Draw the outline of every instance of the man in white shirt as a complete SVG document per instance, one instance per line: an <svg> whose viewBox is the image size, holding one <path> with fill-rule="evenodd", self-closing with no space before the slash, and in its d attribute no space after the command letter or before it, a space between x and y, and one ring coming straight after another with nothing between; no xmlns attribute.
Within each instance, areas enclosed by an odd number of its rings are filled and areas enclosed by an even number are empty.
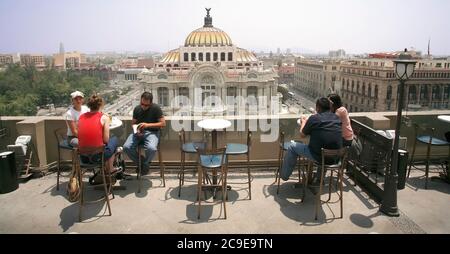
<svg viewBox="0 0 450 254"><path fill-rule="evenodd" d="M67 133L68 143L73 147L78 147L78 123L80 115L86 112L89 112L89 108L87 106L83 105L84 101L84 95L81 91L76 91L72 93L71 92L72 104L66 113L66 123L68 128Z"/></svg>

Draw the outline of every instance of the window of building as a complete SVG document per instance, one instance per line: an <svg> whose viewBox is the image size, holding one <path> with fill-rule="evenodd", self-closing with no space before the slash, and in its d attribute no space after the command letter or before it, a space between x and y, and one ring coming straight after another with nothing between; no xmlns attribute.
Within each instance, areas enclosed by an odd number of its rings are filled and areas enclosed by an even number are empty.
<svg viewBox="0 0 450 254"><path fill-rule="evenodd" d="M213 107L215 106L216 87L213 85L203 85L201 86L202 92L202 106ZM211 81L206 81L206 83L210 82ZM204 82L205 84L205 81Z"/></svg>
<svg viewBox="0 0 450 254"><path fill-rule="evenodd" d="M428 92L427 85L422 85L420 89L420 98L421 100L429 98L428 97Z"/></svg>
<svg viewBox="0 0 450 254"><path fill-rule="evenodd" d="M237 95L237 87L233 86L234 87L228 87L227 90L227 96L236 97Z"/></svg>
<svg viewBox="0 0 450 254"><path fill-rule="evenodd" d="M218 54L219 53L215 52L213 54L213 61L218 61Z"/></svg>
<svg viewBox="0 0 450 254"><path fill-rule="evenodd" d="M247 97L255 96L253 97L257 98L258 94L257 87L255 86L249 86L247 89Z"/></svg>
<svg viewBox="0 0 450 254"><path fill-rule="evenodd" d="M257 78L257 75L254 73L250 73L248 76L248 78L252 79Z"/></svg>
<svg viewBox="0 0 450 254"><path fill-rule="evenodd" d="M191 61L196 61L196 53L191 53Z"/></svg>
<svg viewBox="0 0 450 254"><path fill-rule="evenodd" d="M183 55L184 57L183 58L185 62L189 61L189 54L188 53L184 53Z"/></svg>
<svg viewBox="0 0 450 254"><path fill-rule="evenodd" d="M206 54L206 60L207 62L211 61L211 54L212 53L208 52Z"/></svg>
<svg viewBox="0 0 450 254"><path fill-rule="evenodd" d="M179 104L180 108L182 106L188 105L189 93L189 88L187 87L179 87L178 92L179 100Z"/></svg>
<svg viewBox="0 0 450 254"><path fill-rule="evenodd" d="M203 53L199 53L198 55L199 61L203 61Z"/></svg>
<svg viewBox="0 0 450 254"><path fill-rule="evenodd" d="M432 91L432 99L435 100L440 100L441 98L440 91L440 87L438 85L434 85L436 86L433 86Z"/></svg>
<svg viewBox="0 0 450 254"><path fill-rule="evenodd" d="M221 52L220 59L220 61L226 61L225 54L224 52Z"/></svg>
<svg viewBox="0 0 450 254"><path fill-rule="evenodd" d="M448 100L449 99L450 89L450 85L446 85L445 87L444 85L444 90L443 97L444 101Z"/></svg>
<svg viewBox="0 0 450 254"><path fill-rule="evenodd" d="M409 86L408 99L411 101L415 101L416 99L416 86L412 85L413 86Z"/></svg>
<svg viewBox="0 0 450 254"><path fill-rule="evenodd" d="M375 85L374 94L374 96L377 100L378 96L378 85Z"/></svg>
<svg viewBox="0 0 450 254"><path fill-rule="evenodd" d="M392 98L392 86L390 85L387 86L387 91L386 98L387 100L391 100Z"/></svg>
<svg viewBox="0 0 450 254"><path fill-rule="evenodd" d="M167 87L160 87L157 89L158 97L158 103L162 106L169 106L169 92Z"/></svg>
<svg viewBox="0 0 450 254"><path fill-rule="evenodd" d="M352 81L351 84L352 82L351 90L352 94L354 91L354 84L355 86L353 79Z"/></svg>
<svg viewBox="0 0 450 254"><path fill-rule="evenodd" d="M233 61L233 53L232 52L228 52L228 61Z"/></svg>
<svg viewBox="0 0 450 254"><path fill-rule="evenodd" d="M164 74L159 74L157 77L157 79L167 79L167 76Z"/></svg>

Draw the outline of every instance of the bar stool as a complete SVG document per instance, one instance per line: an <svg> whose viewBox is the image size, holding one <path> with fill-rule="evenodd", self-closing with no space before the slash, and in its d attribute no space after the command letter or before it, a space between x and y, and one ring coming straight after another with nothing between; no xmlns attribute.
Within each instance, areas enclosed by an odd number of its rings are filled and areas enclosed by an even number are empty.
<svg viewBox="0 0 450 254"><path fill-rule="evenodd" d="M421 127L417 124L414 124L415 130L415 138L412 152L408 170L407 178L409 178L411 167L418 163L423 161L414 162L414 157L416 149L417 142L427 145L427 149L425 161L426 166L425 171L425 190L428 187L429 169L431 149L432 146L436 147L443 146L449 146L449 151L448 158L450 158L450 143L444 140L434 137L435 132L435 128L429 127L427 128ZM419 135L419 129L423 130L427 135Z"/></svg>
<svg viewBox="0 0 450 254"><path fill-rule="evenodd" d="M138 156L137 176L138 184L138 193L140 193L141 192L142 178L141 174L142 168L141 154L144 150L145 149L144 145L139 145L137 146ZM160 176L162 179L163 183L163 187L165 187L165 167L163 162L161 153L160 144L161 138L159 138L158 141L157 150L159 166L160 166Z"/></svg>
<svg viewBox="0 0 450 254"><path fill-rule="evenodd" d="M185 162L186 153L187 154L196 154L197 152L196 147L198 147L201 149L206 149L206 143L204 140L204 132L203 134L203 138L201 142L190 142L186 143L186 140L184 128L183 127L179 133L178 132L179 136L180 147L181 157L181 168L179 174L179 186L178 197L180 197L181 193L181 188L184 184Z"/></svg>
<svg viewBox="0 0 450 254"><path fill-rule="evenodd" d="M224 218L227 218L226 210L227 188L227 164L228 162L226 153L226 147L213 150L200 149L199 147L196 148L197 152L198 180L198 187L197 198L199 203L198 210L198 219L200 219L201 209L201 192L208 188L220 188L222 195L222 202L224 210ZM213 178L211 182L210 176Z"/></svg>
<svg viewBox="0 0 450 254"><path fill-rule="evenodd" d="M67 128L59 128L54 131L54 132L57 142L57 150L58 154L57 167L57 182L56 189L59 190L59 180L60 176L61 160L61 150L66 150L71 152L72 153L72 157L73 159L74 148L70 145L66 135Z"/></svg>
<svg viewBox="0 0 450 254"><path fill-rule="evenodd" d="M292 142L289 141L285 142L284 139L285 133L281 131L278 143L279 144L278 165L277 171L276 174L275 182L277 182L277 194L279 194L280 182L281 177L280 176L280 172L282 168L284 159L284 152L287 151ZM299 182L301 182L302 177L305 181L306 180L305 173L306 170L303 171L303 178L302 176L302 172L301 168L307 166L309 161L305 158L299 156L298 159L298 166ZM307 182L303 181L303 193L301 202L303 202L305 196L306 188L306 183Z"/></svg>
<svg viewBox="0 0 450 254"><path fill-rule="evenodd" d="M336 172L337 174L337 185L339 185L339 192L337 192L338 197L339 197L338 201L340 202L340 218L343 218L343 173L347 162L348 146L340 149L321 149L321 162L320 164L316 162L314 164L318 169L321 168L319 190L316 196L315 221L318 217L318 211L322 204L330 202L331 201L333 173ZM328 168L331 173L329 181L328 199L325 201L321 201L322 188L325 175ZM337 163L331 164L326 164L326 159L338 160Z"/></svg>
<svg viewBox="0 0 450 254"><path fill-rule="evenodd" d="M104 159L104 146L100 146L98 147L92 147L76 148L74 154L75 152L79 160L74 160L75 166L78 172L78 178L80 186L79 211L79 221L82 222L82 209L85 203L84 196L84 185L82 180L84 174L89 170L94 170L98 167L103 178L103 187L108 210L110 216L112 215L109 194L112 194L112 199L114 196L112 185L112 176L106 170ZM82 161L81 156L92 158L94 156L99 156L100 162L96 162L86 163ZM106 177L109 177L107 182Z"/></svg>
<svg viewBox="0 0 450 254"><path fill-rule="evenodd" d="M249 200L251 200L251 181L250 164L250 160L251 140L252 133L248 128L247 137L247 142L246 144L232 143L228 143L226 146L226 152L225 152L228 157L234 155L246 155L247 159L247 170L248 182L249 196Z"/></svg>

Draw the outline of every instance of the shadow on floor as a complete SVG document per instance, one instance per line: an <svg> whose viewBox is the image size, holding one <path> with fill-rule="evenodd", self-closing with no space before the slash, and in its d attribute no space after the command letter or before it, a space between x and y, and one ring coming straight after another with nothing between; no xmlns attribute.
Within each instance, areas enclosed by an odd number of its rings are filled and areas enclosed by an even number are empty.
<svg viewBox="0 0 450 254"><path fill-rule="evenodd" d="M340 216L340 206L337 195L334 191L331 196L331 200L329 204L322 204L319 208L317 222L314 218L315 216L316 196L307 188L306 190L304 202L300 202L303 194L303 189L302 185L298 185L296 181L288 181L280 183L279 195L277 192L277 184L265 185L263 191L266 198L271 197L279 204L281 212L287 217L305 226L315 226L341 219ZM371 209L376 207L369 202L370 198L362 196L360 192L353 187L346 177L344 179L343 193L344 199L344 218L346 217L345 210L345 196L351 191L367 206ZM359 214L354 214L350 215L350 220L356 225L360 227L372 227L373 223L371 217L380 215L377 213L374 215L369 217ZM328 197L328 177L323 181L327 183L323 189L322 200L326 200ZM326 216L324 208L328 211Z"/></svg>
<svg viewBox="0 0 450 254"><path fill-rule="evenodd" d="M437 178L439 174L440 173L434 172L430 172L428 182L428 189L425 189L425 173L423 172L411 172L411 173L410 177L406 180L406 187L404 188L409 188L415 191L422 190L433 190L448 194L450 194L450 184L443 181Z"/></svg>
<svg viewBox="0 0 450 254"><path fill-rule="evenodd" d="M99 219L104 216L110 216L107 208L106 201L103 197L104 193L103 191L91 190L86 190L84 193L86 202L83 206L81 213L82 215L82 219L81 223L90 223L95 221ZM79 222L79 216L80 206L79 202L74 202L68 206L63 209L60 214L60 221L59 225L63 230L65 232L71 228L74 224ZM111 203L111 209L113 212L113 206ZM112 197L110 195L110 200Z"/></svg>

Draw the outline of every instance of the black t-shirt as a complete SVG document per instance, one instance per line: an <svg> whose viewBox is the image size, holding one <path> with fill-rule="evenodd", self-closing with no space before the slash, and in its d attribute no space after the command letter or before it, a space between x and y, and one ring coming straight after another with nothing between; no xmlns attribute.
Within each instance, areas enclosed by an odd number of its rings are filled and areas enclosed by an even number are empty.
<svg viewBox="0 0 450 254"><path fill-rule="evenodd" d="M342 133L341 122L338 116L331 112L324 112L322 113L316 114L309 117L303 129L303 133L306 135L310 135L309 148L312 155L316 161L321 162L321 148L330 149L338 149L342 148ZM326 164L334 163L327 160Z"/></svg>
<svg viewBox="0 0 450 254"><path fill-rule="evenodd" d="M160 118L162 118L163 114L161 108L156 104L152 104L147 110L143 110L141 106L139 105L134 108L133 113L133 119L136 119L136 124L143 123L158 123ZM146 128L146 130L153 131L157 131L161 129L157 128Z"/></svg>

